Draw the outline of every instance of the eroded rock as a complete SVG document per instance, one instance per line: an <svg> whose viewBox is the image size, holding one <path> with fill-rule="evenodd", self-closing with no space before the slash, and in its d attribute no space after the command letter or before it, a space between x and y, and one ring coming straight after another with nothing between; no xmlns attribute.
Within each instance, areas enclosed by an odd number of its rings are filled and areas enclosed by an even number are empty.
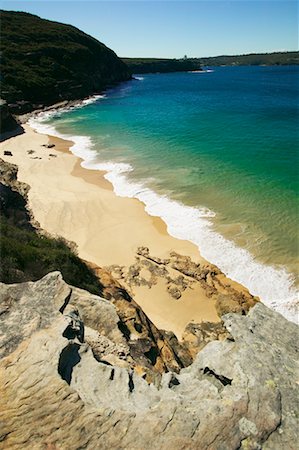
<svg viewBox="0 0 299 450"><path fill-rule="evenodd" d="M127 268L126 267L114 265L106 268L112 278L116 278L134 293L134 287L146 286L150 289L160 281L165 284L166 290L171 297L176 300L180 299L184 292L192 290L197 284L203 289L206 297L216 302L216 310L220 317L229 312L237 312L245 315L259 300L257 297L251 295L247 289L235 282L227 278L215 265L208 263L196 263L188 256L184 256L174 252L170 252L170 258L166 259L159 258L151 255L148 247L139 247L137 250L136 262Z"/></svg>
<svg viewBox="0 0 299 450"><path fill-rule="evenodd" d="M206 345L210 342L216 340L223 340L230 337L230 336L227 330L224 326L223 322L214 323L210 322L202 322L199 324L191 323L187 326L183 335L182 340L184 344L188 349L193 358L195 358L198 352Z"/></svg>
<svg viewBox="0 0 299 450"><path fill-rule="evenodd" d="M0 293L5 312L1 317L2 322L7 324L2 337L2 354L6 355L0 362L0 393L1 449L53 448L122 449L161 449L170 450L192 449L227 450L257 448L276 450L286 449L295 450L298 442L298 430L296 417L298 386L296 382L298 347L298 327L259 303L245 316L231 313L223 317L224 327L230 339L210 342L198 354L193 364L177 373L166 372L157 386L148 384L134 369L105 363L95 356L90 342L95 333L104 336L99 354L114 353L110 337L118 341L119 349L127 343L119 329L106 324L107 320L118 321L115 306L102 298L77 290L62 283L58 273L54 273L35 283L7 286L1 285ZM98 301L98 313L103 312L102 317L90 318L91 307L85 304ZM6 345L15 333L18 338L14 345ZM74 334L65 333L70 324ZM82 325L84 325L84 338L82 343ZM90 331L91 324L97 328Z"/></svg>

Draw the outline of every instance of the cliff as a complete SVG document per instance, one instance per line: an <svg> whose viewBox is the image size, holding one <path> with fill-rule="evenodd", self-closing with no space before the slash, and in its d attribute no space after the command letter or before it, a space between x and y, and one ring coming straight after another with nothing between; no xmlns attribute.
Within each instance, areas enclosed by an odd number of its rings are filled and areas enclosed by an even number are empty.
<svg viewBox="0 0 299 450"><path fill-rule="evenodd" d="M72 26L46 20L27 13L19 12L1 11L1 41L2 97L8 102L10 110L14 113L23 113L64 100L79 99L104 89L111 84L121 81L130 79L130 74L126 65L117 57L115 53L100 42Z"/></svg>
<svg viewBox="0 0 299 450"><path fill-rule="evenodd" d="M128 341L120 329L118 312L111 302L66 284L57 271L38 281L12 285L0 284L0 347L2 359L0 363L1 392L0 399L0 449L58 448L66 450L75 448L104 449L223 450L245 449L296 450L298 441L296 412L298 387L296 383L296 353L298 349L298 327L259 303L245 316L231 313L223 317L227 340L211 342L199 353L193 364L177 373L169 369L151 385L131 366Z"/></svg>
<svg viewBox="0 0 299 450"><path fill-rule="evenodd" d="M23 133L23 129L17 121L12 115L9 110L9 109L5 100L0 99L0 132L1 136L0 138L0 142L9 136L10 133L14 133L12 134L15 135Z"/></svg>

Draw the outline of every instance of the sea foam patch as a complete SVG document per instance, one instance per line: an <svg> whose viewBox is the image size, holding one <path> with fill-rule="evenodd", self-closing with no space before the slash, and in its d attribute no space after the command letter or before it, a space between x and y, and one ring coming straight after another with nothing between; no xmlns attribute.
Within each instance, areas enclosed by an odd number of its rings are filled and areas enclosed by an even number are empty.
<svg viewBox="0 0 299 450"><path fill-rule="evenodd" d="M50 135L60 138L72 141L73 145L69 148L71 152L85 161L93 160L97 153L93 149L94 146L90 137L88 136L72 135L59 133L54 125L47 123L52 119L72 110L84 107L93 103L100 99L105 98L105 95L94 95L94 96L79 102L75 105L60 108L41 112L28 119L28 124L39 133Z"/></svg>
<svg viewBox="0 0 299 450"><path fill-rule="evenodd" d="M246 286L253 295L257 295L265 304L281 313L289 320L297 322L298 312L298 292L295 288L292 276L283 268L278 268L265 265L255 260L253 256L246 250L239 247L215 231L211 219L216 214L206 208L199 208L191 207L170 199L166 196L160 195L147 187L143 184L130 180L128 174L134 170L131 164L110 162L97 163L98 155L93 145L91 138L87 136L73 136L59 133L53 126L46 123L49 118L55 116L55 113L44 113L34 118L29 120L29 124L39 132L53 135L73 141L74 145L70 149L75 155L83 159L82 166L88 169L106 171L105 178L112 183L116 195L123 197L135 198L144 203L146 212L151 215L161 217L166 224L169 234L179 239L187 240L197 245L202 256L206 259L220 268L230 278Z"/></svg>

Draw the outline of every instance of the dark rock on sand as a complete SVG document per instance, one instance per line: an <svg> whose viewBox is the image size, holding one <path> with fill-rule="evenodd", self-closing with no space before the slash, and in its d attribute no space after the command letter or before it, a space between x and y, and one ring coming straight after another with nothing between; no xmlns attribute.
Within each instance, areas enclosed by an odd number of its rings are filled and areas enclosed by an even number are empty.
<svg viewBox="0 0 299 450"><path fill-rule="evenodd" d="M14 135L22 134L23 133L23 129L17 121L13 116L10 111L5 100L0 99L0 118L1 116L0 125L0 141L2 141Z"/></svg>

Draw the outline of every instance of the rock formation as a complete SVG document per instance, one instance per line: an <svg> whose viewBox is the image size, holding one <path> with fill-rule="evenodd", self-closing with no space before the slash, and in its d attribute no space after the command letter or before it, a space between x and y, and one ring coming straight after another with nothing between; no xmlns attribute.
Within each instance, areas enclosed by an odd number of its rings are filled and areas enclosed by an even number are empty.
<svg viewBox="0 0 299 450"><path fill-rule="evenodd" d="M10 133L13 133L13 135L23 134L23 129L10 112L8 108L7 103L5 100L0 99L0 115L1 119L0 124L0 142L9 136Z"/></svg>
<svg viewBox="0 0 299 450"><path fill-rule="evenodd" d="M252 296L247 289L226 277L216 266L207 262L205 264L195 263L190 257L181 255L175 252L171 252L169 259L162 259L151 255L148 247L141 247L137 249L136 263L127 268L115 265L107 268L110 273L130 290L134 291L134 287L143 286L150 288L156 284L161 279L165 282L167 291L175 300L179 300L184 292L189 289L193 289L196 284L200 285L204 291L207 298L213 298L216 302L215 306L218 313L219 317L228 312L236 312L244 314L260 300L256 297Z"/></svg>
<svg viewBox="0 0 299 450"><path fill-rule="evenodd" d="M0 348L2 359L0 363L1 392L0 399L0 449L46 448L70 450L76 448L99 449L195 449L224 450L243 449L296 450L298 441L296 410L297 406L296 361L298 346L298 327L259 303L245 316L231 313L223 317L227 340L210 342L197 356L193 364L177 373L168 370L156 384L148 384L131 366L128 343L119 326L119 318L116 307L110 302L64 283L59 272L53 272L37 282L0 286L1 323Z"/></svg>

